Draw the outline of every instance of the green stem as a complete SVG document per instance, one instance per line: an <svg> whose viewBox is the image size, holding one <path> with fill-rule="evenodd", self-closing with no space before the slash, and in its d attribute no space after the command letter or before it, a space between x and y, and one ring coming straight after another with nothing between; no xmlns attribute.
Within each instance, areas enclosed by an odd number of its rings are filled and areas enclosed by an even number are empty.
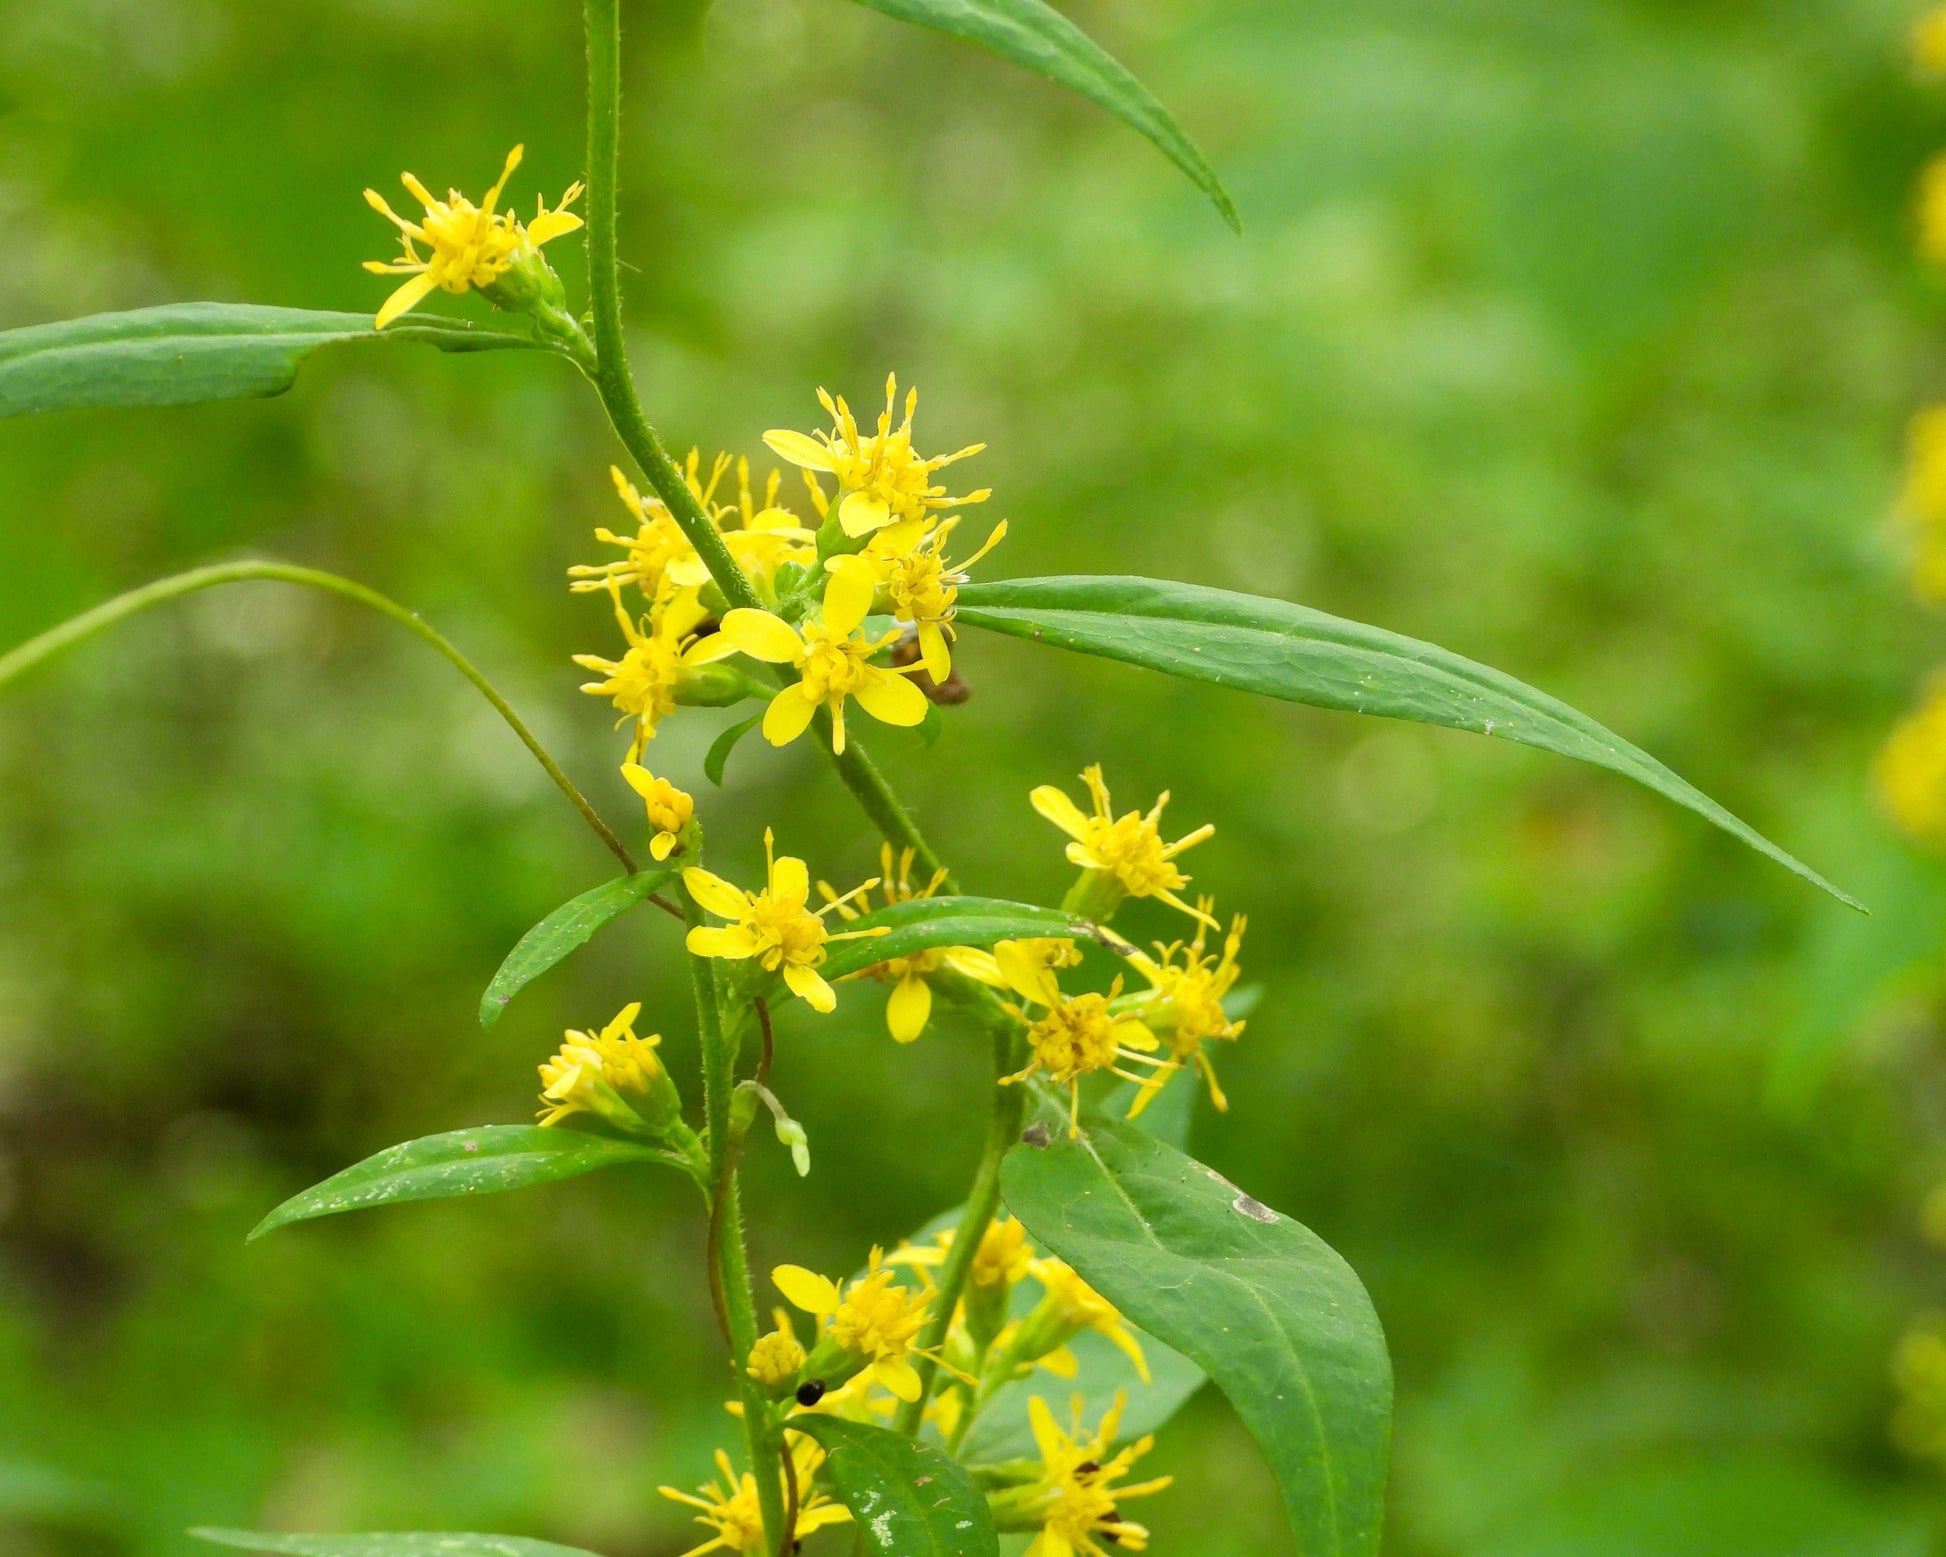
<svg viewBox="0 0 1946 1557"><path fill-rule="evenodd" d="M756 1321L742 1225L736 1164L740 1143L732 1131L732 1109L740 1035L725 1030L712 961L693 954L689 957L702 1053L704 1100L712 1197L708 1251L711 1294L726 1341L741 1403L748 1450L766 1531L774 1536L783 1532L785 1519L781 1479L767 1470L778 1461L777 1433L770 1421L770 1404L747 1372L747 1360L756 1339ZM685 917L692 927L704 923L702 909L690 899Z"/></svg>
<svg viewBox="0 0 1946 1557"><path fill-rule="evenodd" d="M912 849L919 876L923 879L940 870L942 862L921 833L915 821L855 735L848 731L845 752L831 754L840 777L871 821L897 850ZM831 723L827 711L820 709L817 716L817 727L822 744L830 752ZM949 874L943 885L948 893L958 892L957 884Z"/></svg>
<svg viewBox="0 0 1946 1557"><path fill-rule="evenodd" d="M235 582L265 580L317 588L357 601L400 623L444 657L487 699L630 875L638 869L629 853L498 691L452 643L413 612L373 590L337 575L296 565L266 562L238 562L214 565L173 575L117 596L34 637L0 657L0 685L100 631L147 608L214 586Z"/></svg>
<svg viewBox="0 0 1946 1557"><path fill-rule="evenodd" d="M916 1345L933 1353L944 1343L981 1242L1000 1205L1000 1161L1019 1136L1025 1104L1025 1089L1019 1084L1003 1085L1001 1079L1017 1070L1018 1032L995 1003L988 1022L995 1078L984 1148L970 1191L938 1278L934 1305ZM918 1433L936 1371L936 1363L922 1356L913 1362L922 1382L918 1399L901 1405L893 1426L911 1437Z"/></svg>

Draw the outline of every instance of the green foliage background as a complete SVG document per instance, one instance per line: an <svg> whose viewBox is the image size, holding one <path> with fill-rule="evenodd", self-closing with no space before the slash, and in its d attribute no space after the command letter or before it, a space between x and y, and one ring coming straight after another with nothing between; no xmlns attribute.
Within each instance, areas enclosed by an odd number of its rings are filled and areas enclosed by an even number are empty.
<svg viewBox="0 0 1946 1557"><path fill-rule="evenodd" d="M1119 797L1220 826L1192 860L1198 884L1252 917L1245 962L1268 994L1224 1070L1234 1111L1197 1119L1198 1154L1332 1241L1364 1276L1393 1339L1401 1394L1390 1550L1404 1557L1917 1557L1946 1525L1938 1480L1887 1447L1887 1356L1912 1313L1946 1303L1946 1261L1917 1238L1915 1205L1946 1164L1946 1087L1934 969L1946 879L1889 838L1864 793L1868 757L1938 650L1884 535L1905 415L1943 380L1940 292L1909 257L1908 187L1946 118L1906 73L1899 0L1128 0L1072 13L1151 83L1213 157L1245 215L1240 243L1156 153L1094 109L1011 67L832 0L670 0L633 8L623 236L643 393L672 442L757 451L764 427L813 424L817 383L869 404L888 367L921 384L927 446L989 441L974 469L1015 528L986 572L1138 571L1276 594L1435 640L1559 694L1648 748L1879 910L1869 923L1622 780L1495 743L1252 701L969 634L962 657L976 694L930 754L896 733L876 743L972 890L1052 900L1068 873L1025 791L1101 758ZM692 1544L656 1481L695 1482L729 1429L692 1205L672 1178L611 1175L479 1205L411 1208L241 1240L277 1199L396 1139L530 1114L534 1067L560 1032L643 998L680 1075L692 1051L673 930L640 912L480 1031L479 988L528 924L607 873L609 862L484 704L392 625L290 590L248 585L130 625L0 704L0 1450L115 1489L94 1533L0 1535L34 1552L183 1553L186 1524L506 1529L643 1557ZM197 296L363 310L383 293L356 265L388 244L358 192L404 168L478 192L521 138L523 203L577 175L582 107L578 8L561 0L41 0L0 9L0 325ZM561 586L616 510L594 396L554 362L353 349L319 360L282 401L0 424L0 642L12 643L115 590L211 557L264 551L350 573L426 612L494 677L614 818L634 817L605 718L566 656L611 644L605 612ZM786 1019L776 1081L813 1136L810 1180L766 1147L753 1163L755 1257L843 1269L952 1202L977 1149L978 1044L953 1029L895 1049L864 990L834 1020ZM1144 1507L1160 1554L1282 1550L1274 1492L1240 1427L1211 1396L1166 1430L1155 1459L1180 1485ZM707 806L718 853L748 868L765 820L833 880L872 869L876 843L814 754L748 746ZM718 712L671 721L651 761L694 788Z"/></svg>

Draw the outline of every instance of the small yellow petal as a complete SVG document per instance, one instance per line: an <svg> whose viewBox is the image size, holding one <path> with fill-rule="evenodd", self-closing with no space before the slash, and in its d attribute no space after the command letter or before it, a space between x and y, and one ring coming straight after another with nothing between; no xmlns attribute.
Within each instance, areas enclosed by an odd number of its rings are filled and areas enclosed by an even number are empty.
<svg viewBox="0 0 1946 1557"><path fill-rule="evenodd" d="M835 1009L836 997L832 986L813 969L803 964L786 962L781 971L785 984L791 991L820 1014L828 1014Z"/></svg>
<svg viewBox="0 0 1946 1557"><path fill-rule="evenodd" d="M1038 813L1077 841L1084 839L1088 833L1088 820L1065 791L1051 785L1041 785L1030 792L1030 803Z"/></svg>
<svg viewBox="0 0 1946 1557"><path fill-rule="evenodd" d="M882 1359L871 1366L872 1378L896 1398L907 1403L918 1401L921 1393L921 1382L917 1373L910 1363L902 1359Z"/></svg>
<svg viewBox="0 0 1946 1557"><path fill-rule="evenodd" d="M801 682L782 690L772 699L765 712L762 728L765 739L774 746L782 746L796 739L809 726L817 705L805 692Z"/></svg>
<svg viewBox="0 0 1946 1557"><path fill-rule="evenodd" d="M778 456L792 464L804 468L829 472L834 468L828 451L813 438L793 430L780 429L768 431L764 434L764 443Z"/></svg>
<svg viewBox="0 0 1946 1557"><path fill-rule="evenodd" d="M781 619L770 612L751 608L737 608L725 613L720 632L742 652L762 661L777 663L794 663L803 651L803 644L797 632Z"/></svg>
<svg viewBox="0 0 1946 1557"><path fill-rule="evenodd" d="M773 1282L786 1299L799 1309L818 1316L835 1312L840 1305L840 1294L836 1284L826 1277L798 1265L786 1264L774 1268L771 1274Z"/></svg>
<svg viewBox="0 0 1946 1557"><path fill-rule="evenodd" d="M685 939L686 948L694 955L735 960L751 957L756 952L756 939L751 932L739 926L719 927L702 926L689 929Z"/></svg>
<svg viewBox="0 0 1946 1557"><path fill-rule="evenodd" d="M413 307L436 289L437 284L429 273L422 272L408 280L391 294L376 315L375 328L381 330Z"/></svg>
<svg viewBox="0 0 1946 1557"><path fill-rule="evenodd" d="M876 719L893 726L910 727L923 723L930 705L924 694L905 676L868 666L853 694L857 702Z"/></svg>
<svg viewBox="0 0 1946 1557"><path fill-rule="evenodd" d="M863 557L851 556L843 559L831 569L823 597L822 618L826 627L833 632L848 636L857 630L869 612L879 582L878 569Z"/></svg>
<svg viewBox="0 0 1946 1557"><path fill-rule="evenodd" d="M698 904L710 912L724 918L737 919L743 916L748 906L747 896L738 888L713 873L699 867L689 867L683 873L684 887Z"/></svg>
<svg viewBox="0 0 1946 1557"><path fill-rule="evenodd" d="M839 508L840 524L846 535L855 538L887 525L892 519L891 509L883 500L863 491L855 491L845 497Z"/></svg>
<svg viewBox="0 0 1946 1557"><path fill-rule="evenodd" d="M910 1043L919 1037L929 1019L932 1001L931 987L923 978L908 974L896 985L888 1001L886 1014L890 1035L899 1043Z"/></svg>

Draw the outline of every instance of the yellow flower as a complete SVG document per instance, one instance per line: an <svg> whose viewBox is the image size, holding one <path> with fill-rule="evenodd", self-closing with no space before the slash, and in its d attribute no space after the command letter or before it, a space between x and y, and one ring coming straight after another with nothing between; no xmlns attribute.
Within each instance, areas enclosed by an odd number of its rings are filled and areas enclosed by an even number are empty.
<svg viewBox="0 0 1946 1557"><path fill-rule="evenodd" d="M1031 1484L994 1495L993 1507L1002 1529L1038 1527L1039 1531L1025 1557L1110 1557L1102 1543L1119 1551L1144 1551L1147 1546L1147 1527L1122 1518L1120 1503L1161 1491L1173 1482L1166 1476L1135 1484L1117 1485L1153 1446L1152 1434L1112 1455L1110 1451L1127 1401L1120 1393L1092 1435L1083 1435L1081 1397L1072 1402L1072 1427L1064 1430L1055 1420L1044 1399L1036 1395L1029 1402L1030 1425L1042 1460L1039 1476Z"/></svg>
<svg viewBox="0 0 1946 1557"><path fill-rule="evenodd" d="M1918 598L1933 605L1946 601L1946 406L1934 406L1917 413L1909 428L1906 478L1898 509L1899 520L1911 537L1913 586Z"/></svg>
<svg viewBox="0 0 1946 1557"><path fill-rule="evenodd" d="M929 979L944 965L984 980L988 954L967 947L937 947L872 965L852 977L875 977L893 985L886 1009L887 1028L896 1042L909 1043L919 1038L931 1014L932 994ZM931 897L949 874L942 866L923 887L914 887L909 876L916 852L909 847L895 858L890 843L881 846L883 892L887 905ZM841 899L826 882L817 882L819 893L848 921L860 917L860 911Z"/></svg>
<svg viewBox="0 0 1946 1557"><path fill-rule="evenodd" d="M662 1068L656 1051L661 1036L637 1037L632 1026L642 1007L631 1002L598 1034L568 1029L559 1052L538 1067L543 1082L541 1124L549 1128L576 1112L589 1111L609 1116L619 1093L648 1094Z"/></svg>
<svg viewBox="0 0 1946 1557"><path fill-rule="evenodd" d="M825 706L831 714L833 751L845 750L845 700L854 697L868 714L888 724L911 727L922 722L930 705L904 673L873 665L870 658L897 637L896 631L876 640L866 640L860 629L872 603L873 582L866 573L847 569L829 576L818 621L807 622L801 631L770 612L751 608L732 609L723 616L720 635L725 643L757 660L795 666L801 679L777 693L766 710L761 729L771 745L785 745L804 732L818 707Z"/></svg>
<svg viewBox="0 0 1946 1557"><path fill-rule="evenodd" d="M676 707L676 693L686 670L724 658L735 650L718 642L715 633L697 641L691 633L708 615L691 590L660 601L645 625L633 621L622 606L618 582L611 578L605 582L614 602L616 616L629 647L620 661L613 661L594 655L573 655L574 663L601 674L605 679L582 684L583 693L608 697L623 716L618 725L634 718L635 728L626 760L636 763L647 740L653 738L659 721Z"/></svg>
<svg viewBox="0 0 1946 1557"><path fill-rule="evenodd" d="M621 772L625 780L644 800L648 824L655 829L650 848L651 857L659 862L667 859L695 815L693 798L669 782L666 778L656 777L638 763L630 762L622 765Z"/></svg>
<svg viewBox="0 0 1946 1557"><path fill-rule="evenodd" d="M788 1314L780 1308L774 1311L775 1330L757 1339L749 1355L747 1371L750 1377L768 1388L777 1388L794 1378L803 1364L806 1354L796 1337Z"/></svg>
<svg viewBox="0 0 1946 1557"><path fill-rule="evenodd" d="M1936 263L1946 263L1946 153L1937 153L1927 162L1920 174L1918 200L1919 251L1923 258Z"/></svg>
<svg viewBox="0 0 1946 1557"><path fill-rule="evenodd" d="M867 1274L852 1281L842 1292L834 1281L798 1265L780 1265L771 1272L774 1284L793 1305L817 1318L821 1332L840 1350L861 1357L871 1380L903 1402L917 1401L921 1388L920 1378L908 1359L912 1355L925 1355L911 1345L928 1318L929 1299L900 1285L876 1246L870 1252Z"/></svg>
<svg viewBox="0 0 1946 1557"><path fill-rule="evenodd" d="M780 473L771 472L761 509L752 499L747 459L736 460L738 490L736 503L717 503L715 493L732 460L728 454L718 454L707 482L701 479L699 450L691 449L682 476L744 572L766 590L780 563L793 560L808 568L815 562L814 532L801 526L798 516L776 502ZM698 588L711 582L707 568L661 499L640 493L619 468L611 466L611 475L621 500L636 518L639 527L632 538L598 527L595 539L623 549L626 557L606 564L571 566L571 591L602 589L608 577L635 584L651 601L660 597L667 587Z"/></svg>
<svg viewBox="0 0 1946 1557"><path fill-rule="evenodd" d="M894 619L915 629L922 663L933 681L943 683L951 674L950 642L959 586L969 582L968 570L1004 538L1008 527L1005 520L996 525L983 545L963 562L951 562L945 555L945 545L960 518L954 515L936 524L929 520L906 521L878 530L865 550L853 556L832 559L826 567L834 572L850 567L870 570L875 590L885 592Z"/></svg>
<svg viewBox="0 0 1946 1557"><path fill-rule="evenodd" d="M1876 758L1874 774L1880 799L1897 823L1914 841L1933 847L1946 847L1946 676L1934 674L1920 707L1895 726Z"/></svg>
<svg viewBox="0 0 1946 1557"><path fill-rule="evenodd" d="M663 1496L701 1510L694 1521L713 1531L713 1538L691 1549L682 1557L699 1557L705 1553L721 1550L742 1554L767 1552L756 1476L748 1472L738 1475L727 1454L719 1449L714 1457L722 1480L704 1484L699 1497L665 1485L658 1489ZM849 1521L849 1511L812 1488L812 1479L824 1459L824 1451L804 1435L792 1434L791 1439L791 1473L797 1484L797 1515L791 1537L794 1542L827 1525ZM784 1472L777 1472L781 1485Z"/></svg>
<svg viewBox="0 0 1946 1557"><path fill-rule="evenodd" d="M1108 786L1102 782L1100 762L1083 769L1081 779L1094 803L1094 813L1086 814L1061 790L1043 783L1027 797L1037 811L1074 840L1068 847L1068 858L1116 895L1157 898L1195 918L1204 917L1175 894L1190 881L1172 862L1178 854L1197 845L1217 830L1209 822L1169 844L1161 841L1162 808L1169 803L1169 790L1162 791L1146 817L1136 810L1117 817L1108 802Z"/></svg>
<svg viewBox="0 0 1946 1557"><path fill-rule="evenodd" d="M456 295L491 285L515 266L516 261L549 241L581 227L581 218L565 210L582 192L578 183L570 187L552 213L542 205L532 223L524 225L510 212L497 211L499 195L524 154L519 144L508 155L500 177L478 207L454 189L445 201L437 200L412 173L401 174L401 183L425 209L425 216L416 223L399 216L374 189L365 190L365 201L399 227L404 254L395 261L365 261L368 272L411 276L386 301L376 316L376 327L382 329L437 289Z"/></svg>
<svg viewBox="0 0 1946 1557"><path fill-rule="evenodd" d="M1023 1225L1002 1215L988 1224L969 1270L969 1279L975 1287L1009 1287L1027 1275L1035 1252L1026 1240ZM934 1233L932 1243L921 1245L902 1243L887 1260L888 1264L907 1265L926 1273L942 1264L955 1239L955 1229L947 1228Z"/></svg>
<svg viewBox="0 0 1946 1557"><path fill-rule="evenodd" d="M1204 946L1213 898L1198 900L1198 928L1193 941L1157 945L1159 961L1138 952L1126 958L1150 985L1151 992L1135 1008L1146 1025L1169 1040L1172 1060L1178 1066L1193 1059L1201 1069L1216 1107L1225 1111L1228 1105L1203 1044L1208 1039L1234 1040L1244 1030L1245 1022L1229 1020L1222 1003L1240 974L1237 958L1247 919L1235 915L1220 958L1211 958ZM1151 1086L1139 1093L1129 1111L1131 1119L1140 1113L1167 1079L1167 1072L1157 1071Z"/></svg>
<svg viewBox="0 0 1946 1557"><path fill-rule="evenodd" d="M780 457L808 471L832 474L838 485L838 520L845 534L855 538L899 520L917 519L932 511L985 500L990 494L985 489L960 497L947 496L945 487L931 483L932 472L984 449L984 444L971 445L945 457L923 458L913 449L911 428L918 397L916 388L907 395L904 423L895 430L891 425L897 378L888 375L886 409L880 416L876 435L862 435L845 400L832 398L822 387L817 396L834 421L833 431L808 435L788 430L767 431L764 442Z"/></svg>
<svg viewBox="0 0 1946 1557"><path fill-rule="evenodd" d="M1946 6L1936 6L1919 17L1913 25L1910 36L1911 49L1915 63L1922 73L1932 76L1946 76Z"/></svg>
<svg viewBox="0 0 1946 1557"><path fill-rule="evenodd" d="M1084 1328L1103 1335L1129 1358L1144 1384L1152 1380L1140 1343L1117 1310L1060 1258L1043 1257L1030 1260L1028 1270L1045 1290L1044 1300L1023 1324L1023 1333L1039 1330L1042 1350L1034 1351L1031 1341L1021 1354L1029 1360L1037 1360L1059 1375L1072 1378L1078 1366L1064 1343Z"/></svg>
<svg viewBox="0 0 1946 1557"><path fill-rule="evenodd" d="M1046 953L1031 943L1002 941L993 948L994 960L1008 987L1032 1004L1046 1008L1037 1019L1013 1004L1005 1009L1028 1024L1027 1039L1033 1057L1026 1067L1003 1081L1016 1084L1038 1073L1070 1091L1070 1136L1078 1136L1079 1077L1103 1069L1146 1087L1153 1078L1120 1068L1117 1061L1156 1066L1169 1064L1150 1055L1159 1042L1146 1025L1133 1016L1118 1015L1109 1007L1120 995L1120 975L1106 994L1088 993L1070 998L1062 993Z"/></svg>
<svg viewBox="0 0 1946 1557"><path fill-rule="evenodd" d="M683 872L684 885L694 900L712 914L736 922L725 927L693 927L685 938L688 950L699 956L733 959L755 958L766 971L780 972L790 991L822 1014L835 1009L835 991L816 970L825 960L827 941L882 935L885 928L831 933L822 919L836 904L814 913L808 910L809 878L805 863L796 857L775 857L773 832L766 828L766 886L762 892L748 892L706 870L692 866ZM878 883L875 877L848 894L846 900L868 891Z"/></svg>

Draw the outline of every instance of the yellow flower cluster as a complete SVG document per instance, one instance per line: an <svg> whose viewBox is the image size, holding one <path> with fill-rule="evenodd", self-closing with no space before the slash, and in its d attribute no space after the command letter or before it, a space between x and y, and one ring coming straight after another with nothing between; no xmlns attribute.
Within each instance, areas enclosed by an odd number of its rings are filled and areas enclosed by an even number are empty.
<svg viewBox="0 0 1946 1557"><path fill-rule="evenodd" d="M565 209L581 195L581 184L570 186L553 212L541 204L533 221L524 224L511 212L497 209L501 192L524 156L518 144L509 153L500 176L477 207L456 189L444 200L436 199L421 181L409 172L401 174L402 185L424 207L424 215L416 222L399 216L376 190L366 189L365 200L399 229L403 253L392 261L365 261L365 269L376 274L409 276L387 299L376 315L375 326L381 330L438 289L458 296L470 290L491 288L524 260L537 256L539 246L582 227L582 219Z"/></svg>
<svg viewBox="0 0 1946 1557"><path fill-rule="evenodd" d="M646 1097L663 1071L656 1051L661 1036L637 1037L633 1025L642 1008L637 1002L628 1004L600 1033L567 1030L560 1050L538 1068L543 1085L540 1124L550 1128L576 1112L588 1111L616 1123L642 1123L622 1094Z"/></svg>
<svg viewBox="0 0 1946 1557"><path fill-rule="evenodd" d="M790 1303L813 1316L819 1325L821 1341L850 1359L844 1378L861 1371L899 1401L917 1401L922 1383L910 1360L913 1355L932 1356L912 1344L927 1320L929 1301L899 1283L894 1270L885 1263L881 1249L871 1250L866 1274L842 1289L834 1281L798 1265L780 1265L772 1271L773 1282Z"/></svg>
<svg viewBox="0 0 1946 1557"><path fill-rule="evenodd" d="M682 1557L699 1557L708 1552L763 1553L766 1546L757 1479L751 1472L737 1473L727 1454L719 1449L714 1456L721 1480L702 1485L699 1496L665 1485L658 1489L662 1496L700 1510L694 1521L713 1532L710 1539L684 1553ZM793 1544L826 1525L848 1522L850 1511L813 1489L813 1478L825 1459L824 1451L815 1442L799 1434L791 1434L790 1461L796 1517L792 1534ZM780 1467L778 1475L781 1484L784 1473Z"/></svg>
<svg viewBox="0 0 1946 1557"><path fill-rule="evenodd" d="M1137 1461L1153 1448L1153 1435L1147 1435L1115 1452L1111 1452L1127 1402L1126 1395L1120 1393L1091 1434L1082 1428L1083 1401L1077 1396L1071 1403L1071 1427L1061 1428L1042 1397L1029 1399L1030 1426L1042 1461L1037 1478L1027 1486L998 1494L992 1502L999 1527L1039 1529L1024 1557L1111 1557L1106 1547L1135 1552L1147 1550L1148 1528L1123 1517L1119 1505L1131 1499L1151 1495L1171 1485L1174 1478L1165 1476L1134 1484L1123 1483Z"/></svg>

